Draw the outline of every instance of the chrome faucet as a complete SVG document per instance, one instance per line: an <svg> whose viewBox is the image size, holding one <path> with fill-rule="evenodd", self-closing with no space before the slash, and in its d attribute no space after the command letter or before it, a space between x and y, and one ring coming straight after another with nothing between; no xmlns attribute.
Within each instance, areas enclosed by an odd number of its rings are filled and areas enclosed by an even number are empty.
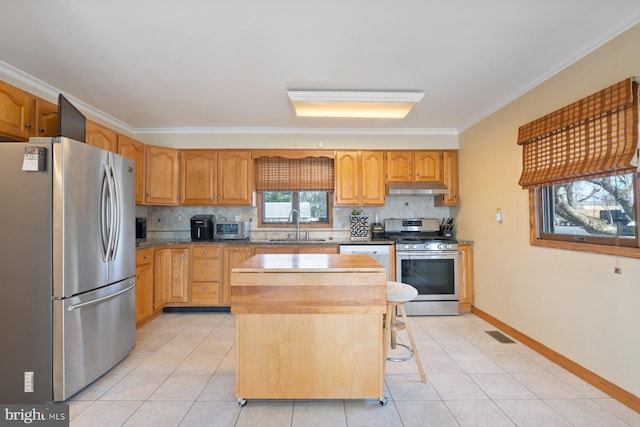
<svg viewBox="0 0 640 427"><path fill-rule="evenodd" d="M292 220L292 216L295 212L296 216L296 240L300 240L300 214L298 210L296 209L292 209L289 214L288 220L290 221Z"/></svg>

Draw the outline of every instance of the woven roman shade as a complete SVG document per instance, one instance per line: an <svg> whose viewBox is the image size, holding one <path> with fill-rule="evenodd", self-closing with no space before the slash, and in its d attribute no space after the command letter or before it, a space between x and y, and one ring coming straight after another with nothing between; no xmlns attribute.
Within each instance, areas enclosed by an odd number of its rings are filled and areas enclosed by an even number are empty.
<svg viewBox="0 0 640 427"><path fill-rule="evenodd" d="M256 159L256 191L334 191L334 159L323 157L287 158L281 157L261 157Z"/></svg>
<svg viewBox="0 0 640 427"><path fill-rule="evenodd" d="M518 143L523 146L523 169L519 184L526 189L617 174L629 173L637 170L638 154L638 85L633 78L629 78L540 118L519 128Z"/></svg>

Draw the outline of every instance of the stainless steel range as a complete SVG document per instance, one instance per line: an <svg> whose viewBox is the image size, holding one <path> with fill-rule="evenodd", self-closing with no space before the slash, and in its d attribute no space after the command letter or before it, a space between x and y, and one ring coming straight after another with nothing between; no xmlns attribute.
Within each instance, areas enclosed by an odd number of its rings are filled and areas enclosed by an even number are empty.
<svg viewBox="0 0 640 427"><path fill-rule="evenodd" d="M396 281L409 284L418 289L418 295L415 300L405 304L405 308L408 315L459 315L458 243L450 234L442 231L451 229L452 221L445 221L445 225L441 226L439 219L425 218L410 218L408 219L385 219L385 237L395 241L396 257Z"/></svg>

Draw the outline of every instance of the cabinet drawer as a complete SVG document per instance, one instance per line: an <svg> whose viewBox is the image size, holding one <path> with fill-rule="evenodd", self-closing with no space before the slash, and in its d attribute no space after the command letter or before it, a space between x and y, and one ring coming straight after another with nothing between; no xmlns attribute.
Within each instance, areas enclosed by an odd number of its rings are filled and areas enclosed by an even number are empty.
<svg viewBox="0 0 640 427"><path fill-rule="evenodd" d="M218 305L220 301L219 302L220 292L220 286L219 282L202 282L200 283L194 283L192 286L192 291L191 300L192 304L197 305Z"/></svg>
<svg viewBox="0 0 640 427"><path fill-rule="evenodd" d="M154 257L154 250L152 249L140 249L136 250L136 265L140 265L152 262Z"/></svg>
<svg viewBox="0 0 640 427"><path fill-rule="evenodd" d="M193 282L219 281L220 277L220 259L211 259L195 258L192 262L192 278Z"/></svg>
<svg viewBox="0 0 640 427"><path fill-rule="evenodd" d="M221 255L221 246L207 245L193 245L192 250L192 257L196 258L198 257L215 258L219 258Z"/></svg>

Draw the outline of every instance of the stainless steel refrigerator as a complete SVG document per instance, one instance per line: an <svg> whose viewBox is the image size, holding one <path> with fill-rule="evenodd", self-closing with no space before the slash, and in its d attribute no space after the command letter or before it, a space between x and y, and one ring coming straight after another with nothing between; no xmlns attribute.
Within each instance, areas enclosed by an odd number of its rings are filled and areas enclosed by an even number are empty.
<svg viewBox="0 0 640 427"><path fill-rule="evenodd" d="M0 143L0 403L35 403L66 400L120 362L135 347L135 221L134 164L131 160L95 147L62 137L54 138L33 138L27 143Z"/></svg>

